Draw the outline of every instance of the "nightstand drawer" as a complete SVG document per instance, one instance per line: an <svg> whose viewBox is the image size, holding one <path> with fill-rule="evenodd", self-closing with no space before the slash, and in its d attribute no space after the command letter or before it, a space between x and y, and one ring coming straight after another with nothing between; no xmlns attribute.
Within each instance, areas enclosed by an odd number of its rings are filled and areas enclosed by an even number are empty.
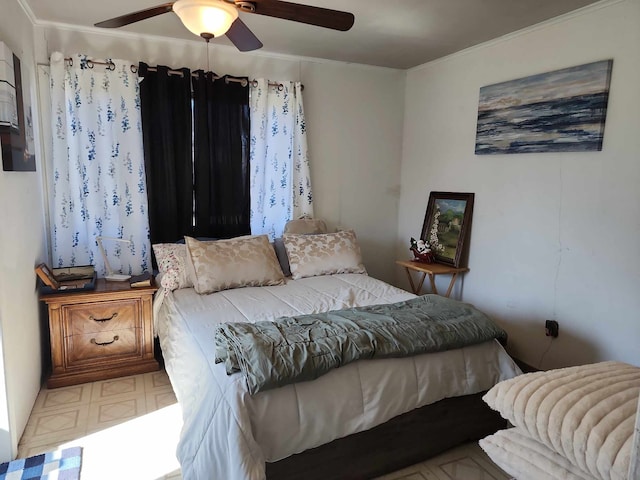
<svg viewBox="0 0 640 480"><path fill-rule="evenodd" d="M139 301L134 299L130 300L121 300L117 302L101 302L63 306L64 311L63 316L65 322L65 335L78 335L87 333L101 332L135 328L139 327Z"/></svg>
<svg viewBox="0 0 640 480"><path fill-rule="evenodd" d="M106 332L90 333L70 336L67 340L67 367L72 367L82 365L88 363L93 363L97 360L106 360L113 361L125 357L137 356L142 357L141 344L139 337L140 329L123 329L119 330L113 330Z"/></svg>

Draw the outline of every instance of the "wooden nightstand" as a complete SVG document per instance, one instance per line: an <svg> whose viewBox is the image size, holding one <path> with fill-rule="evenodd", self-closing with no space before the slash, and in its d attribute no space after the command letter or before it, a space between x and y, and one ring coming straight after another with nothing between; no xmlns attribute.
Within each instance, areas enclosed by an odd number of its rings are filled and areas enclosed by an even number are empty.
<svg viewBox="0 0 640 480"><path fill-rule="evenodd" d="M435 275L448 274L452 276L445 297L449 297L459 273L469 272L469 268L458 268L447 265L435 263L428 264L414 261L409 261L397 260L396 264L403 266L406 270L413 294L419 295L426 277L428 275L430 280L430 284L432 293L438 294L435 282ZM422 275L419 283L415 285L410 271L420 272Z"/></svg>
<svg viewBox="0 0 640 480"><path fill-rule="evenodd" d="M42 295L40 299L48 304L52 366L52 373L47 382L48 388L52 388L159 370L159 365L154 357L152 298L157 287L131 288L127 282L107 282L103 279L97 279L95 290Z"/></svg>

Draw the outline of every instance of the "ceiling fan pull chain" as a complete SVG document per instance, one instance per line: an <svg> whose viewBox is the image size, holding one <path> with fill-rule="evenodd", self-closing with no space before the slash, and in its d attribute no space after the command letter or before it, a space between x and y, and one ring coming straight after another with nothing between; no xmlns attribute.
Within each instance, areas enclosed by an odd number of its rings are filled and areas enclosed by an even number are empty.
<svg viewBox="0 0 640 480"><path fill-rule="evenodd" d="M210 66L210 47L209 49L210 43L210 38L204 37L203 38L205 39L206 43L206 50L207 68L207 72L209 72L211 71Z"/></svg>

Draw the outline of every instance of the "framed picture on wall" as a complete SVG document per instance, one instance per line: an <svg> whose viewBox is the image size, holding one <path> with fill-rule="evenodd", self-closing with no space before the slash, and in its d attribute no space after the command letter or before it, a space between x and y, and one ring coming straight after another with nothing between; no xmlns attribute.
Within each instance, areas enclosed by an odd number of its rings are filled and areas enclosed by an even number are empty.
<svg viewBox="0 0 640 480"><path fill-rule="evenodd" d="M486 86L480 88L475 153L479 155L555 152L601 151L602 147L613 61L609 59Z"/></svg>
<svg viewBox="0 0 640 480"><path fill-rule="evenodd" d="M466 256L474 202L474 193L435 192L431 191L420 238L429 244L437 262L451 265L457 268L466 260Z"/></svg>
<svg viewBox="0 0 640 480"><path fill-rule="evenodd" d="M29 99L29 90L23 82L22 70L20 60L4 43L0 41L0 143L2 155L3 171L36 171L33 122L31 106Z"/></svg>

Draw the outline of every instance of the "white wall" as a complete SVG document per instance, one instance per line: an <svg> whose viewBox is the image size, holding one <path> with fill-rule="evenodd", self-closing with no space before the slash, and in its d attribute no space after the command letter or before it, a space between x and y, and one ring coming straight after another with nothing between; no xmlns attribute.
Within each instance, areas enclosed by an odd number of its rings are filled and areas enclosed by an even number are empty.
<svg viewBox="0 0 640 480"><path fill-rule="evenodd" d="M456 294L492 315L510 333L510 349L516 356L533 365L548 368L612 359L640 364L640 58L640 0L609 1L504 38L422 66L407 72L399 225L397 244L398 255L408 256L406 250L409 237L419 235L430 190L476 192L470 248L469 272ZM610 58L614 60L603 148L602 152L475 156L474 151L479 87L535 74ZM556 319L560 325L560 337L552 343L544 335L544 319ZM396 271L398 283L405 284L404 272Z"/></svg>
<svg viewBox="0 0 640 480"><path fill-rule="evenodd" d="M6 461L16 456L18 443L40 387L41 373L41 349L39 311L34 266L45 259L45 240L40 176L41 158L37 155L37 172L10 172L0 171L0 335L2 339L0 365L4 378L0 383L0 461ZM3 2L0 18L0 39L21 59L23 86L29 85L34 118L38 119L38 110L36 102L36 70L34 51L33 27L27 16L15 0ZM35 137L39 145L38 131Z"/></svg>
<svg viewBox="0 0 640 480"><path fill-rule="evenodd" d="M209 69L219 74L244 75L254 78L265 77L275 80L301 80L305 86L304 97L309 136L309 147L316 216L324 218L331 227L354 228L362 247L365 264L371 275L391 281L396 273L392 259L396 236L404 101L404 71L286 56L271 56L258 53L240 53L233 47L209 45ZM109 57L145 62L151 65L163 64L174 68L187 67L194 69L207 67L207 45L201 40L187 41L169 40L157 37L143 37L119 32L90 29L81 30L58 25L36 26L38 41L37 49L38 61L45 62L54 50L65 54L82 53L100 58Z"/></svg>

